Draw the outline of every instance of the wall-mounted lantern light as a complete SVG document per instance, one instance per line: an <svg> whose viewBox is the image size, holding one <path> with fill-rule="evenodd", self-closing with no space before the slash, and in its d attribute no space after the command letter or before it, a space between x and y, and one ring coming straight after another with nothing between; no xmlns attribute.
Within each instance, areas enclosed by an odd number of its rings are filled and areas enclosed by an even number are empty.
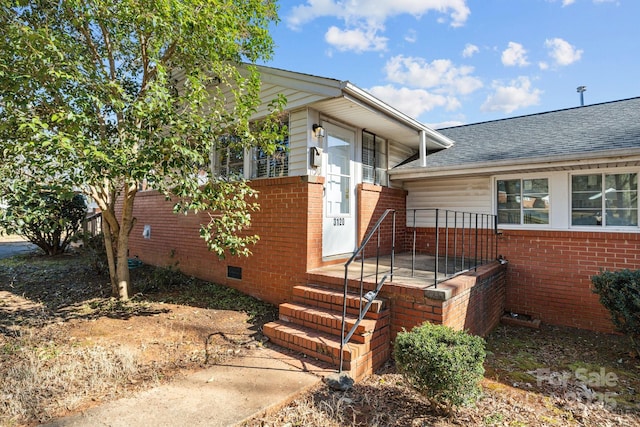
<svg viewBox="0 0 640 427"><path fill-rule="evenodd" d="M320 138L325 136L325 131L323 127L317 124L313 124L312 129L314 134L316 138Z"/></svg>

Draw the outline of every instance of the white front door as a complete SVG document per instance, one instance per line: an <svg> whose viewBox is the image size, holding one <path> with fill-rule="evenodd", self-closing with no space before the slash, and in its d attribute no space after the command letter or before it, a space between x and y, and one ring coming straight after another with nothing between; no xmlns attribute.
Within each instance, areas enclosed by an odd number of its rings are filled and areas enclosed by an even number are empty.
<svg viewBox="0 0 640 427"><path fill-rule="evenodd" d="M322 253L323 257L327 257L344 254L351 254L356 248L356 218L354 169L353 160L355 141L355 132L324 122L325 136L324 146L326 163L324 168L325 174L323 229L323 248Z"/></svg>

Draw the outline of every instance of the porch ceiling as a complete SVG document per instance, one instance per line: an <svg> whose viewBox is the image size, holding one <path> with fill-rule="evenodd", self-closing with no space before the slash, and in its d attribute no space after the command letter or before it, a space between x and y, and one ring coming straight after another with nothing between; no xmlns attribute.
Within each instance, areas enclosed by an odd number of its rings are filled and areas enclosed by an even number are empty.
<svg viewBox="0 0 640 427"><path fill-rule="evenodd" d="M419 149L420 141L420 132L416 129L356 99L346 96L322 100L311 105L311 107L318 110L324 115L334 118L346 124L350 124L366 130L384 138L396 141L402 144L415 149ZM427 149L443 149L442 143L436 143L427 137Z"/></svg>

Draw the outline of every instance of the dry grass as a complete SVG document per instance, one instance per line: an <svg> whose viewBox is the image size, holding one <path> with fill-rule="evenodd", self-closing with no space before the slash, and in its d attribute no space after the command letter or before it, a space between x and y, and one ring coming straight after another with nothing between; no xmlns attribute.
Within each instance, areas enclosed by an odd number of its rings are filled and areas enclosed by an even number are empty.
<svg viewBox="0 0 640 427"><path fill-rule="evenodd" d="M170 271L134 271L141 295L126 305L105 297L109 287L105 278L95 274L82 257L67 257L52 259L40 257L0 259L0 425L12 427L36 424L150 387L222 359L241 354L244 348L261 342L260 326L274 314L274 308L225 288L179 276ZM631 350L625 337L545 326L538 331L512 327L499 327L488 338L489 355L485 364L484 396L474 407L461 408L451 417L441 416L394 371L393 365L344 392L333 391L321 385L296 399L278 411L261 415L247 422L244 426L448 426L640 426L640 360ZM610 384L591 384L576 372L599 374L603 370L616 376Z"/></svg>
<svg viewBox="0 0 640 427"><path fill-rule="evenodd" d="M5 358L11 361L11 366L4 370L4 377L0 385L0 399L3 403L0 413L2 420L10 425L25 420L45 421L62 412L76 410L86 403L83 398L90 396L94 399L105 399L112 398L129 383L130 379L140 376L141 367L138 362L136 352L126 347L118 347L110 349L99 346L86 347L61 345L60 341L66 341L42 331L25 331L26 336L5 342L2 353ZM47 328L52 332L56 328Z"/></svg>
<svg viewBox="0 0 640 427"><path fill-rule="evenodd" d="M640 359L631 349L629 341L623 336L596 333L568 328L545 326L539 330L500 326L487 339L489 354L485 363L486 373L482 384L483 396L474 406L458 408L451 416L440 415L427 400L415 392L394 369L393 363L389 364L384 371L372 376L345 392L333 391L324 386L311 390L277 412L260 415L245 423L244 426L329 426L441 426L591 426L595 427L640 426Z"/></svg>
<svg viewBox="0 0 640 427"><path fill-rule="evenodd" d="M128 396L137 391L155 386L218 361L241 355L245 349L261 344L260 325L273 317L276 308L231 289L196 280L173 271L145 267L134 271L134 279L140 293L132 300L125 303L105 297L109 290L108 278L95 273L85 256L64 256L55 258L18 256L0 261L0 397L0 426L31 426L79 411L106 401Z"/></svg>

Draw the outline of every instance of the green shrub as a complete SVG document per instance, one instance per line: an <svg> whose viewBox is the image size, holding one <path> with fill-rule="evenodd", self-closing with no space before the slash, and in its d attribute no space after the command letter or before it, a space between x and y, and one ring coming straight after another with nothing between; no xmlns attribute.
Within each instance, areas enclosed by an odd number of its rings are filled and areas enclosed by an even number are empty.
<svg viewBox="0 0 640 427"><path fill-rule="evenodd" d="M640 354L640 270L632 270L625 269L615 272L603 271L598 275L593 276L591 280L594 287L593 291L599 295L600 302L610 312L612 321L617 329L629 337L637 352Z"/></svg>
<svg viewBox="0 0 640 427"><path fill-rule="evenodd" d="M85 200L83 196L55 185L43 185L30 181L16 181L1 189L0 199L7 205L6 209L0 209L0 224L5 232L22 235L41 249L48 255L57 255L64 252L74 235L79 231L87 209Z"/></svg>
<svg viewBox="0 0 640 427"><path fill-rule="evenodd" d="M474 336L462 331L455 331L451 328L426 322L422 325L414 327L410 332L405 331L398 334L394 346L394 356L399 370L412 386L428 398L436 408L443 405L448 412L454 407L471 403L479 397L481 390L479 383L484 374L485 342L481 337Z"/></svg>

